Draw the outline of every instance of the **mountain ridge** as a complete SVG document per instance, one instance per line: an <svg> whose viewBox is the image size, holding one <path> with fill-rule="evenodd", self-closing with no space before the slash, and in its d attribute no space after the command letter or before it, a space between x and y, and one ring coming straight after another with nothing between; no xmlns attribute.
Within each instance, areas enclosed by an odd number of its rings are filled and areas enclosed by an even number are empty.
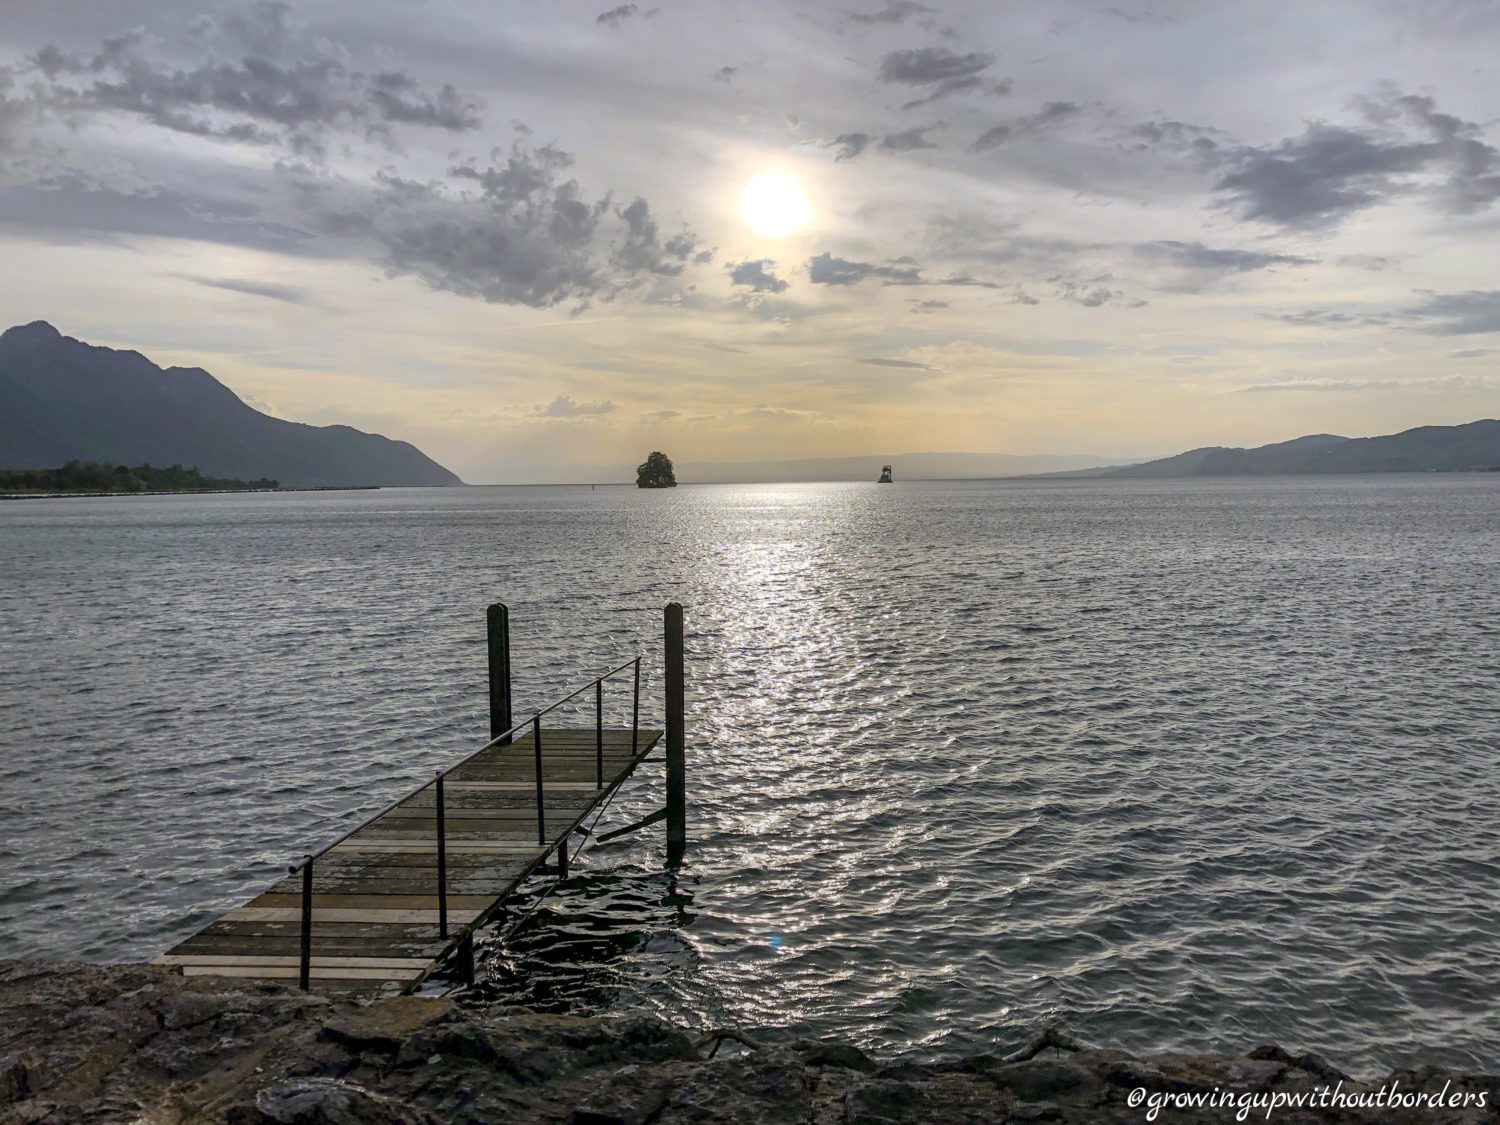
<svg viewBox="0 0 1500 1125"><path fill-rule="evenodd" d="M1207 446L1139 464L1088 468L1040 476L1134 479L1215 476L1253 476L1356 473L1464 471L1500 469L1500 419L1482 419L1452 426L1422 426L1387 435L1353 438L1329 434L1314 434L1257 447Z"/></svg>
<svg viewBox="0 0 1500 1125"><path fill-rule="evenodd" d="M66 335L41 319L0 333L0 468L52 468L72 460L194 466L211 476L248 479L275 477L286 487L460 485L464 482L409 443L341 425L317 426L276 418L257 411L202 367L159 367L138 351L96 346Z"/></svg>

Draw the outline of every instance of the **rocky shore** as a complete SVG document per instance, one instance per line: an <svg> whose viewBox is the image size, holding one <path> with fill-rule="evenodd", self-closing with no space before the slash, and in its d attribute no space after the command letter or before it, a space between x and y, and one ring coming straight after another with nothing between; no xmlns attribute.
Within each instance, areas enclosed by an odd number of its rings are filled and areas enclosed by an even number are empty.
<svg viewBox="0 0 1500 1125"><path fill-rule="evenodd" d="M0 1125L93 1122L211 1122L232 1125L412 1125L559 1122L587 1125L706 1122L878 1125L889 1122L1217 1122L1264 1119L1273 1097L1283 1095L1268 1119L1279 1122L1491 1122L1499 1120L1500 1076L1461 1075L1426 1069L1358 1082L1315 1057L1266 1046L1243 1057L1184 1055L1138 1056L1088 1047L1054 1032L1013 1055L980 1055L938 1064L872 1059L848 1044L763 1036L748 1042L730 1033L692 1031L641 1018L591 1019L510 1011L472 1012L448 999L398 998L362 1007L272 986L182 976L151 967L0 962ZM1443 1094L1441 1106L1357 1107L1393 1083L1401 1096ZM1290 1098L1338 1089L1343 1103L1298 1107ZM1242 1100L1234 1105L1204 1105L1218 1091Z"/></svg>

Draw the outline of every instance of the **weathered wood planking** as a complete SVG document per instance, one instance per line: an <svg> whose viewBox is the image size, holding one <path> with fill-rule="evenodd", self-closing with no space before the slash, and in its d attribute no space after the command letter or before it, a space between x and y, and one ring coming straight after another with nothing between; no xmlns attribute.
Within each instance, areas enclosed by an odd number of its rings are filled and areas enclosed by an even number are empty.
<svg viewBox="0 0 1500 1125"><path fill-rule="evenodd" d="M594 731L542 729L545 844L537 842L535 748L529 733L509 745L490 748L444 776L444 843L448 937L441 937L437 877L436 797L433 785L394 806L372 823L346 835L312 866L310 983L316 990L339 994L405 991L423 981L645 758L662 737L662 731L641 729L633 749L630 729L604 731L604 785L598 784ZM240 907L230 910L156 960L188 974L282 981L299 979L303 879L300 874L281 880Z"/></svg>

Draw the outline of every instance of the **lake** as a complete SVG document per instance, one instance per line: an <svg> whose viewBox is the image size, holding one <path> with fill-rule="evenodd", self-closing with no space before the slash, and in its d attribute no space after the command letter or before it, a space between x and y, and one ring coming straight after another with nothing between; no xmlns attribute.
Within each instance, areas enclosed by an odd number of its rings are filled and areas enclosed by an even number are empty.
<svg viewBox="0 0 1500 1125"><path fill-rule="evenodd" d="M660 827L583 854L576 879L540 905L542 925L503 949L491 941L483 997L584 1010L644 1009L705 1026L782 1027L935 1056L1016 1043L1048 1021L1121 1049L1244 1050L1270 1039L1363 1072L1416 1060L1493 1069L1500 1043L1500 473L1242 480L922 482L636 488L503 488L23 501L0 503L0 954L120 960L149 958L278 877L300 853L328 840L486 739L484 605L511 606L518 714L542 705L639 649L646 654L644 720L660 722L660 606L679 599L688 611L689 862L676 880L662 873ZM621 826L660 805L659 765L630 782L604 823ZM608 703L626 713L624 683Z"/></svg>

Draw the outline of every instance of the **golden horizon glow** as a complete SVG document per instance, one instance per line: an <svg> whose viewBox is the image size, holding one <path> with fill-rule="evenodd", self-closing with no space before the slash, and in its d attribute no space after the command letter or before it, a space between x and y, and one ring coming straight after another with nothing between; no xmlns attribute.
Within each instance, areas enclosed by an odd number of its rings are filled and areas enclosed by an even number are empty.
<svg viewBox="0 0 1500 1125"><path fill-rule="evenodd" d="M751 179L742 193L739 206L740 216L749 228L762 237L777 238L793 233L806 225L812 214L811 206L799 180L793 174L779 170L771 170L760 174Z"/></svg>

